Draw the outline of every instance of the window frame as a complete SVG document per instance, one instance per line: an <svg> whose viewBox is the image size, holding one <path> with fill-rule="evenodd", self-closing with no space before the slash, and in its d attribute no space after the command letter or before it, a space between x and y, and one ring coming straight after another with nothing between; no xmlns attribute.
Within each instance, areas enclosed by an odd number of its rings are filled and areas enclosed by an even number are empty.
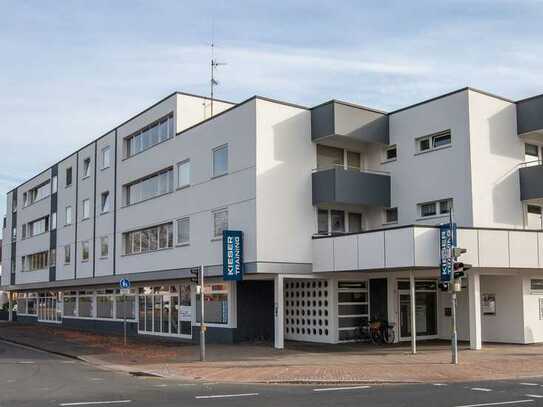
<svg viewBox="0 0 543 407"><path fill-rule="evenodd" d="M176 220L176 246L182 246L189 245L190 243L190 235L191 237L190 230L190 217L183 217ZM188 239L183 241L179 241L180 222L187 222L188 226Z"/></svg>
<svg viewBox="0 0 543 407"><path fill-rule="evenodd" d="M86 178L90 177L91 173L91 159L90 157L86 157L83 161L83 168L82 179L86 179Z"/></svg>
<svg viewBox="0 0 543 407"><path fill-rule="evenodd" d="M110 195L111 195L109 190L105 191L103 191L100 196L101 196L100 207L100 213L103 214L110 212L111 208ZM107 203L107 207L106 208L105 203Z"/></svg>
<svg viewBox="0 0 543 407"><path fill-rule="evenodd" d="M447 129L439 132L419 137L415 139L416 149L416 154L425 153L442 149L452 147L452 134L451 129ZM436 146L436 140L441 138L448 138L449 142L445 144ZM422 143L427 143L428 147L423 149L421 146Z"/></svg>
<svg viewBox="0 0 543 407"><path fill-rule="evenodd" d="M191 161L190 159L186 159L176 164L177 172L177 189L182 189L191 186ZM184 184L180 184L180 173L179 173L181 168L188 165L188 182Z"/></svg>
<svg viewBox="0 0 543 407"><path fill-rule="evenodd" d="M81 241L81 262L88 262L90 258L90 241L88 240L84 240L86 241ZM85 255L86 252L86 257Z"/></svg>
<svg viewBox="0 0 543 407"><path fill-rule="evenodd" d="M73 182L73 170L72 166L65 168L65 188L68 188L72 186Z"/></svg>
<svg viewBox="0 0 543 407"><path fill-rule="evenodd" d="M225 143L212 149L212 177L210 178L215 178L223 176L228 174L229 172L229 147L228 143ZM226 151L226 167L224 171L225 172L217 173L216 172L215 154L224 150Z"/></svg>
<svg viewBox="0 0 543 407"><path fill-rule="evenodd" d="M110 145L107 145L101 149L101 170L104 170L111 167L111 150L112 150ZM106 163L106 152L107 154L107 166Z"/></svg>
<svg viewBox="0 0 543 407"><path fill-rule="evenodd" d="M68 245L64 245L64 265L68 265L71 264L71 244L66 244Z"/></svg>
<svg viewBox="0 0 543 407"><path fill-rule="evenodd" d="M73 206L69 205L65 207L65 226L69 226L73 224L73 212L72 207ZM69 217L68 215L69 213ZM69 223L68 221L69 219Z"/></svg>
<svg viewBox="0 0 543 407"><path fill-rule="evenodd" d="M82 200L82 220L86 220L90 218L90 199L88 198L86 198Z"/></svg>
<svg viewBox="0 0 543 407"><path fill-rule="evenodd" d="M417 204L417 212L419 220L426 219L437 218L441 217L448 216L451 210L454 209L454 202L453 198L444 198L439 200L423 202ZM433 205L435 209L435 213L427 215L423 215L423 206ZM442 206L446 201L448 207L446 211L442 211Z"/></svg>
<svg viewBox="0 0 543 407"><path fill-rule="evenodd" d="M123 156L125 160L144 152L154 147L174 138L175 136L175 121L174 112L172 111L156 120L132 133L123 139L124 151ZM154 144L148 142L144 148L143 141L144 141L143 137L149 135L148 138L153 137L148 132L157 126L157 134L158 142L154 143ZM162 139L160 132L160 126L164 121L166 125L167 138ZM134 152L132 150L132 139L139 140L141 147L138 151Z"/></svg>
<svg viewBox="0 0 543 407"><path fill-rule="evenodd" d="M222 239L224 230L228 230L229 226L229 213L228 208L222 208L212 211L213 228L212 239ZM222 214L220 213L225 213L226 215L226 227L222 229L220 233L219 234L215 233L217 232L217 215Z"/></svg>
<svg viewBox="0 0 543 407"><path fill-rule="evenodd" d="M392 145L391 145L385 148L384 153L383 162L392 162L397 160L398 158L398 149L396 144ZM395 151L395 156L391 158L388 157L388 152L390 151Z"/></svg>
<svg viewBox="0 0 543 407"><path fill-rule="evenodd" d="M105 259L109 257L109 236L103 236L101 237L100 238L100 257L101 259ZM105 255L104 252L104 241L106 250Z"/></svg>
<svg viewBox="0 0 543 407"><path fill-rule="evenodd" d="M385 208L384 211L384 223L385 225L396 224L398 223L398 209L397 207L393 207L391 208ZM389 211L394 211L395 213L395 220L389 220Z"/></svg>

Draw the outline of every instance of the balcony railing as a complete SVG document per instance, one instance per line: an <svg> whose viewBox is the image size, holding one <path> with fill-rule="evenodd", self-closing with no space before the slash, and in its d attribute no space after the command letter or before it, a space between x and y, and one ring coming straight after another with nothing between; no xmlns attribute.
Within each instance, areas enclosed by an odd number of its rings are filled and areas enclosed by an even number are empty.
<svg viewBox="0 0 543 407"><path fill-rule="evenodd" d="M519 167L520 195L520 199L523 201L534 199L539 199L543 198L543 163L540 159L528 162L522 163Z"/></svg>

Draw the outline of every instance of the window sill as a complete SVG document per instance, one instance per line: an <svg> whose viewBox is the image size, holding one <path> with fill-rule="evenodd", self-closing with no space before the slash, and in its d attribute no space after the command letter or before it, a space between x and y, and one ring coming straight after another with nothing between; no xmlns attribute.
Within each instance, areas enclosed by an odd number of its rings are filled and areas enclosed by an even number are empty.
<svg viewBox="0 0 543 407"><path fill-rule="evenodd" d="M72 226L72 223L68 223L70 224L66 224L62 227L66 227L64 228Z"/></svg>
<svg viewBox="0 0 543 407"><path fill-rule="evenodd" d="M190 184L185 184L187 185L180 186L176 188L176 191L178 191L186 189L190 187L192 185Z"/></svg>
<svg viewBox="0 0 543 407"><path fill-rule="evenodd" d="M110 257L108 256L100 256L99 259L102 260L106 260Z"/></svg>
<svg viewBox="0 0 543 407"><path fill-rule="evenodd" d="M398 221L395 221L391 222L385 222L384 221L383 226L387 226L396 225L398 224Z"/></svg>
<svg viewBox="0 0 543 407"><path fill-rule="evenodd" d="M209 240L213 242L216 241L221 241L223 240L222 236L220 237L214 237Z"/></svg>
<svg viewBox="0 0 543 407"><path fill-rule="evenodd" d="M108 166L100 168L100 171L103 171L108 169L112 167L109 165Z"/></svg>
<svg viewBox="0 0 543 407"><path fill-rule="evenodd" d="M89 178L90 178L90 173L89 175L84 176L80 179L82 180L85 180Z"/></svg>
<svg viewBox="0 0 543 407"><path fill-rule="evenodd" d="M382 164L386 164L390 163L395 162L399 159L395 158L394 159L390 159L384 160L380 163Z"/></svg>
<svg viewBox="0 0 543 407"><path fill-rule="evenodd" d="M449 216L448 212L447 214L431 215L433 216L420 217L416 219L416 221L420 221L436 219L446 218L450 217Z"/></svg>
<svg viewBox="0 0 543 407"><path fill-rule="evenodd" d="M177 242L176 247L183 247L190 246L190 242L185 242L183 243L178 243Z"/></svg>
<svg viewBox="0 0 543 407"><path fill-rule="evenodd" d="M84 261L82 258L81 263L88 263L89 261L89 259L85 259Z"/></svg>
<svg viewBox="0 0 543 407"><path fill-rule="evenodd" d="M414 154L415 156L429 153L433 152L450 148L452 148L452 144L448 144L450 145L447 145L435 148L430 148L432 149L422 151L418 151Z"/></svg>
<svg viewBox="0 0 543 407"><path fill-rule="evenodd" d="M111 210L106 210L108 211L101 211L99 215L101 215L99 216L105 215L111 212L109 211Z"/></svg>
<svg viewBox="0 0 543 407"><path fill-rule="evenodd" d="M74 184L68 184L70 185L65 185L65 189L67 189L72 188L70 187Z"/></svg>
<svg viewBox="0 0 543 407"><path fill-rule="evenodd" d="M210 177L211 180L223 177L229 174L230 173L226 172L221 174L215 175Z"/></svg>

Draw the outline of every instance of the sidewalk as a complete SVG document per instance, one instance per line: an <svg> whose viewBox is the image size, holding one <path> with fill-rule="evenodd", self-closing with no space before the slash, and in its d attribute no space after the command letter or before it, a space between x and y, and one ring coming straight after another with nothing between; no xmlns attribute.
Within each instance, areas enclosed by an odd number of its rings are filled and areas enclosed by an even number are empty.
<svg viewBox="0 0 543 407"><path fill-rule="evenodd" d="M469 351L465 345L460 347L460 364L456 366L451 365L449 343L442 341L419 343L417 355L411 355L409 344L393 346L377 346L362 344L329 345L287 342L285 351L274 350L270 344L207 345L207 362L199 363L199 346L168 341L155 337L129 338L129 343L125 348L122 337L101 335L54 327L0 323L0 338L11 341L78 358L99 366L129 372L146 373L185 380L246 383L365 382L442 382L518 378L543 375L543 345L509 345L493 344L485 345L483 351Z"/></svg>

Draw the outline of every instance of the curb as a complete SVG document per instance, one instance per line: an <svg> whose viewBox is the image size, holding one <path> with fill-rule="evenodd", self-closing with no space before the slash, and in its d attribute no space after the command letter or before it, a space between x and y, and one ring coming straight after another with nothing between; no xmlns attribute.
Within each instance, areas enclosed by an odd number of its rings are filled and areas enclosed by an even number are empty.
<svg viewBox="0 0 543 407"><path fill-rule="evenodd" d="M70 354L58 351L48 349L31 344L3 337L0 337L0 341L2 341L13 344L37 350L48 353L53 354L67 358L80 361L85 362L85 360L77 356Z"/></svg>
<svg viewBox="0 0 543 407"><path fill-rule="evenodd" d="M424 384L429 383L424 381L404 380L324 380L314 379L316 380L308 379L298 379L293 380L277 380L263 381L249 382L255 384L268 384L285 385L290 384L297 385L295 384L310 385L350 385L363 384L367 385L374 384L372 385L393 384L403 385L410 384Z"/></svg>

